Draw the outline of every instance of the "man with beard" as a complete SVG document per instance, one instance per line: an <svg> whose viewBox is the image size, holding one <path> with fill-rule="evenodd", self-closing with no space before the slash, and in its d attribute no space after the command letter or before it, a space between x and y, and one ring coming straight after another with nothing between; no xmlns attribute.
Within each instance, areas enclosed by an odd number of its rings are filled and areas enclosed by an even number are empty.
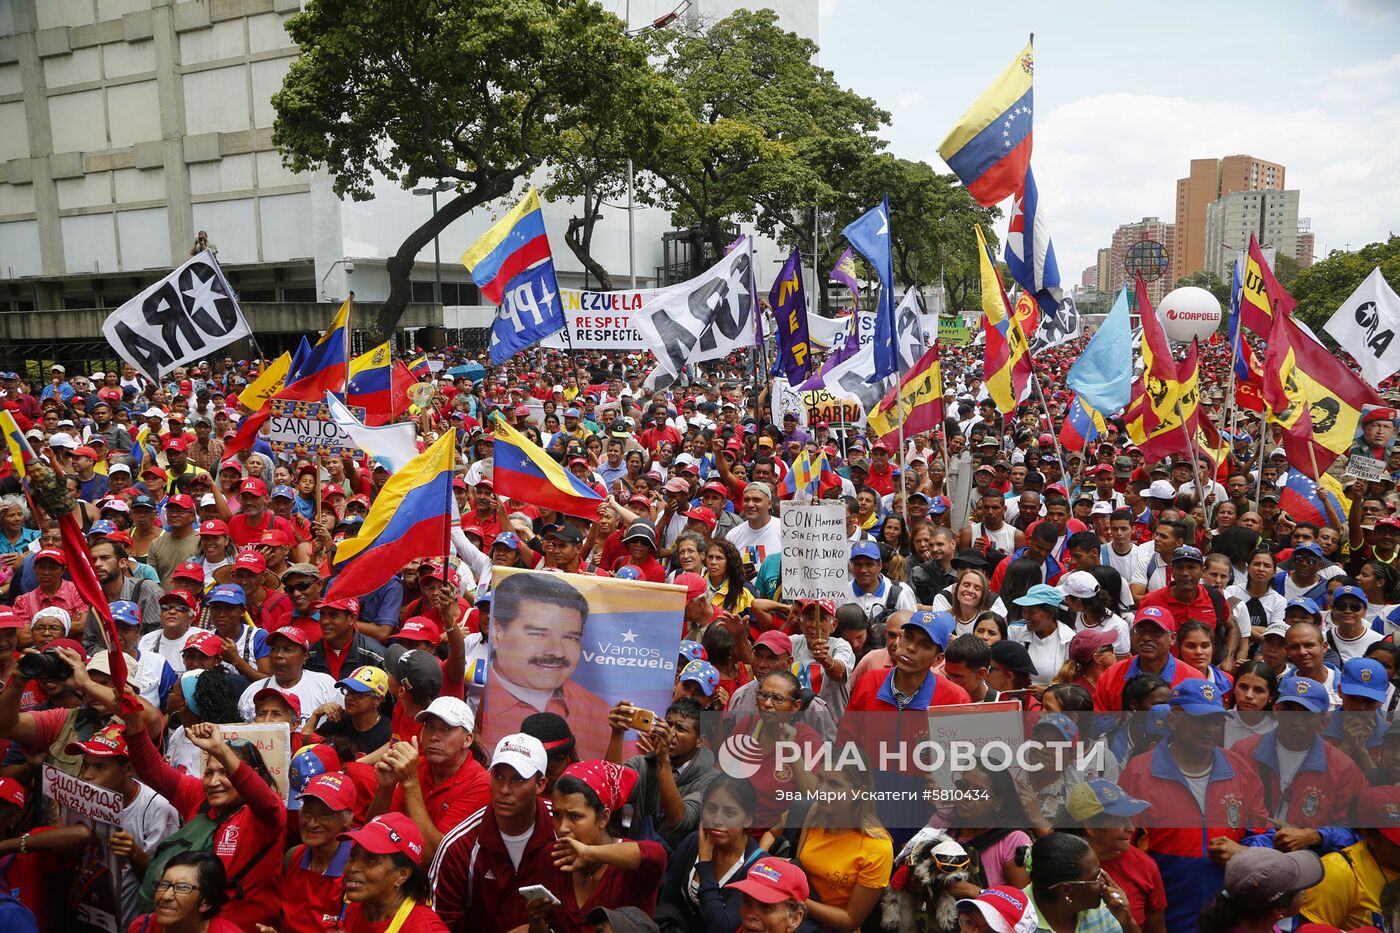
<svg viewBox="0 0 1400 933"><path fill-rule="evenodd" d="M160 616L158 601L163 592L153 582L133 579L128 572L128 550L122 542L100 539L90 544L90 552L97 577L109 604L119 601L135 602L139 606L141 619L146 621L141 630L143 634L154 629ZM100 624L93 621L96 617L90 610L83 631L83 643L85 651L92 655L105 646Z"/></svg>
<svg viewBox="0 0 1400 933"><path fill-rule="evenodd" d="M517 732L524 718L536 712L554 712L566 718L573 726L581 759L603 758L611 734L608 722L609 704L571 680L580 660L584 628L588 613L587 600L560 575L512 575L494 588L491 624L491 668L487 678L486 698L491 734Z"/></svg>

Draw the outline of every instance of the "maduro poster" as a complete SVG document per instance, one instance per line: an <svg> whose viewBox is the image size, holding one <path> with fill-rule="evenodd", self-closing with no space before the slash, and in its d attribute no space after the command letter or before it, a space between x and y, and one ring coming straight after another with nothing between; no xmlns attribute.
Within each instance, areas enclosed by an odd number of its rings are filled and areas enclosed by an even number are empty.
<svg viewBox="0 0 1400 933"><path fill-rule="evenodd" d="M490 663L485 691L481 737L488 749L504 736L519 731L523 719L536 712L554 712L566 719L575 735L581 759L603 758L609 740L608 711L621 699L663 717L672 695L683 624L684 587L602 577L498 567L493 570L494 587L490 627Z"/></svg>

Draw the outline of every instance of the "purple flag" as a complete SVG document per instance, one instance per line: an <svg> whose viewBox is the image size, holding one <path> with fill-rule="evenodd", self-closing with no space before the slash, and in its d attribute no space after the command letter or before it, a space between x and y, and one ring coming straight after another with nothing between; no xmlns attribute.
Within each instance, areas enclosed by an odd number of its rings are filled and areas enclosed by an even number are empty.
<svg viewBox="0 0 1400 933"><path fill-rule="evenodd" d="M858 300L860 287L855 275L854 253L849 246L837 261L829 274L829 280L844 284L851 292L855 310L859 310Z"/></svg>
<svg viewBox="0 0 1400 933"><path fill-rule="evenodd" d="M769 303L775 319L775 335L777 351L772 374L784 373L793 385L807 379L810 372L810 355L811 349L803 284L800 251L795 247L785 262L769 293Z"/></svg>
<svg viewBox="0 0 1400 933"><path fill-rule="evenodd" d="M827 374L862 350L857 320L852 316L845 343L829 355L818 373L797 387L799 391L812 391L825 388Z"/></svg>

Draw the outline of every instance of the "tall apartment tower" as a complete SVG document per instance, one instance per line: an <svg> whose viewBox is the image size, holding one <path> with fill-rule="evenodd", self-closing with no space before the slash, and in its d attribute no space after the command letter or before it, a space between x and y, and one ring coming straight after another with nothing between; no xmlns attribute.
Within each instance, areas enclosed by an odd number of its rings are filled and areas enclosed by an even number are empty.
<svg viewBox="0 0 1400 933"><path fill-rule="evenodd" d="M1207 207L1226 195L1244 191L1282 191L1285 186L1285 166L1265 161L1249 155L1230 155L1220 159L1191 159L1189 176L1178 180L1175 223L1176 233L1176 247L1172 255L1170 278L1172 282L1206 268L1208 255L1213 250L1206 237Z"/></svg>
<svg viewBox="0 0 1400 933"><path fill-rule="evenodd" d="M1160 244L1165 251L1168 261L1167 271L1161 277L1148 281L1148 295L1154 305L1160 302L1163 296L1175 286L1175 279L1169 277L1171 257L1175 255L1178 241L1175 225L1163 222L1159 217L1145 217L1139 221L1119 226L1114 232L1109 250L1108 287L1100 283L1100 289L1114 296L1130 280L1127 268L1130 251L1136 246L1145 259L1161 253L1152 244Z"/></svg>

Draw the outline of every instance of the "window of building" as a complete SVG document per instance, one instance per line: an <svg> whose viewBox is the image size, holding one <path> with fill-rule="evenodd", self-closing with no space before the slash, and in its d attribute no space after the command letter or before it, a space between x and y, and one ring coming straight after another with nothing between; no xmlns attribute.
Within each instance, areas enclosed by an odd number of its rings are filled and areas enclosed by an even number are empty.
<svg viewBox="0 0 1400 933"><path fill-rule="evenodd" d="M282 289L282 300L286 302L317 302L316 288L312 287L286 287Z"/></svg>

